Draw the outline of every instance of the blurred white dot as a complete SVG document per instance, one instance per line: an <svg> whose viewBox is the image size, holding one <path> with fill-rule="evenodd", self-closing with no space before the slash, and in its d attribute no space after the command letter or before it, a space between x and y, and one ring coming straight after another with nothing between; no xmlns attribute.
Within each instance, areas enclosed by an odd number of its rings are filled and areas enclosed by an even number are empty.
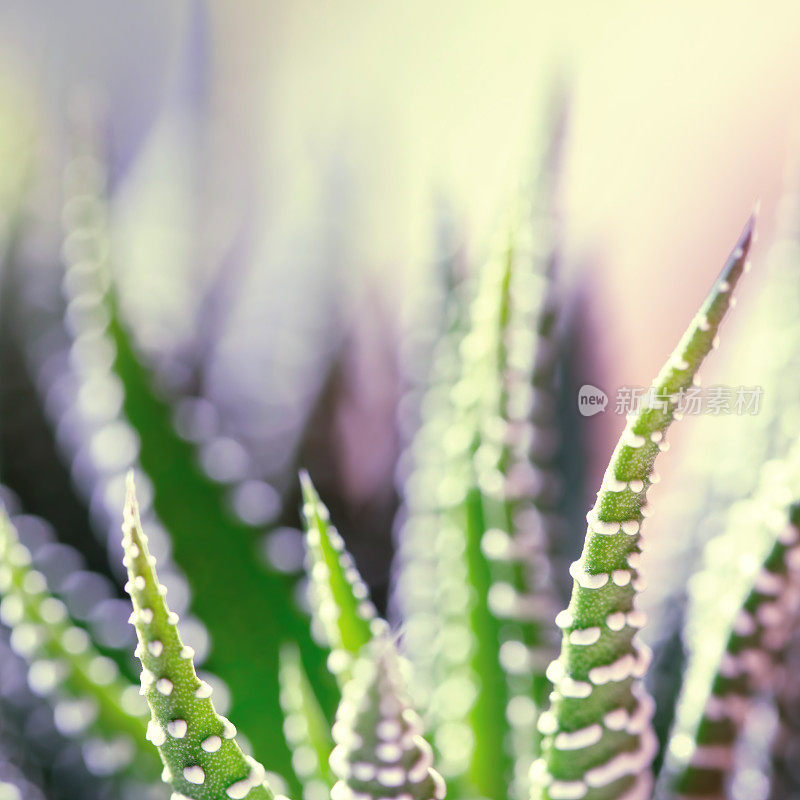
<svg viewBox="0 0 800 800"><path fill-rule="evenodd" d="M115 347L102 328L86 330L76 337L69 351L69 360L72 367L78 375L110 375L116 355Z"/></svg>
<svg viewBox="0 0 800 800"><path fill-rule="evenodd" d="M506 718L511 726L521 728L530 728L535 724L537 716L537 709L535 704L532 699L526 696L520 695L511 699L508 704L506 710Z"/></svg>
<svg viewBox="0 0 800 800"><path fill-rule="evenodd" d="M299 572L303 569L304 555L303 535L300 530L288 527L280 527L262 537L263 552L268 564L278 571L289 573Z"/></svg>
<svg viewBox="0 0 800 800"><path fill-rule="evenodd" d="M211 647L211 642L209 634L204 624L193 617L186 617L181 619L180 625L181 637L184 643L195 650L194 663L198 665L205 661L208 657Z"/></svg>
<svg viewBox="0 0 800 800"><path fill-rule="evenodd" d="M128 468L137 458L139 451L139 438L137 433L127 422L115 421L104 426L92 436L89 447L92 460L99 472L114 472Z"/></svg>
<svg viewBox="0 0 800 800"><path fill-rule="evenodd" d="M116 593L115 587L106 577L94 572L80 571L67 576L62 585L60 591L75 618L79 620L87 620L92 614L98 604L113 597Z"/></svg>
<svg viewBox="0 0 800 800"><path fill-rule="evenodd" d="M212 438L217 433L219 424L217 411L213 404L204 398L185 398L179 402L175 410L174 423L176 430L181 437L189 441L198 443Z"/></svg>
<svg viewBox="0 0 800 800"><path fill-rule="evenodd" d="M731 786L731 795L734 800L765 800L769 796L770 788L770 783L768 777L762 771L751 768L737 771Z"/></svg>
<svg viewBox="0 0 800 800"><path fill-rule="evenodd" d="M97 371L90 374L83 383L79 390L77 398L77 406L84 417L93 421L101 422L115 418L121 411L124 398L124 390L120 380L115 374Z"/></svg>
<svg viewBox="0 0 800 800"><path fill-rule="evenodd" d="M44 520L38 517L23 514L14 516L13 521L18 533L20 541L33 553L43 546L55 542L56 536L52 526Z"/></svg>
<svg viewBox="0 0 800 800"><path fill-rule="evenodd" d="M4 781L0 782L0 800L23 800L22 794L17 786L11 783Z"/></svg>
<svg viewBox="0 0 800 800"><path fill-rule="evenodd" d="M248 524L256 526L265 525L277 516L281 508L281 498L276 489L266 482L253 480L240 483L233 491L232 500L235 512Z"/></svg>
<svg viewBox="0 0 800 800"><path fill-rule="evenodd" d="M680 761L686 761L690 757L694 750L694 742L691 736L680 733L673 736L669 742L669 751Z"/></svg>
<svg viewBox="0 0 800 800"><path fill-rule="evenodd" d="M54 709L54 720L59 732L66 736L70 736L81 732L94 722L98 712L97 703L87 698L77 700L65 700L58 702Z"/></svg>
<svg viewBox="0 0 800 800"><path fill-rule="evenodd" d="M266 781L269 786L276 795L285 795L289 790L288 784L283 777L276 773L272 772L266 772Z"/></svg>
<svg viewBox="0 0 800 800"><path fill-rule="evenodd" d="M292 765L296 773L301 777L309 775L319 768L318 760L315 751L309 746L305 745L296 748L292 755Z"/></svg>
<svg viewBox="0 0 800 800"><path fill-rule="evenodd" d="M226 715L230 712L232 703L232 697L231 692L227 684L217 675L199 670L198 676L212 687L213 693L213 701L216 711L222 715Z"/></svg>
<svg viewBox="0 0 800 800"><path fill-rule="evenodd" d="M205 470L211 478L220 482L228 483L243 479L246 475L249 465L249 458L243 446L235 440L228 437L217 437L201 447L201 461Z"/></svg>
<svg viewBox="0 0 800 800"><path fill-rule="evenodd" d="M108 326L109 320L108 310L104 307L101 295L87 294L76 298L70 302L66 310L65 321L69 331L74 337L79 338L85 334L95 333L104 329Z"/></svg>
<svg viewBox="0 0 800 800"><path fill-rule="evenodd" d="M329 800L331 794L330 789L326 784L319 780L311 780L304 781L302 793L303 800Z"/></svg>
<svg viewBox="0 0 800 800"><path fill-rule="evenodd" d="M110 742L97 738L90 739L83 744L82 751L84 762L91 773L98 776L106 776L114 774L129 764L134 755L134 744L128 737L118 737Z"/></svg>
<svg viewBox="0 0 800 800"><path fill-rule="evenodd" d="M99 644L108 647L120 649L131 647L135 642L135 633L133 627L126 623L130 614L130 600L109 599L101 602L92 610L88 622L92 634Z"/></svg>

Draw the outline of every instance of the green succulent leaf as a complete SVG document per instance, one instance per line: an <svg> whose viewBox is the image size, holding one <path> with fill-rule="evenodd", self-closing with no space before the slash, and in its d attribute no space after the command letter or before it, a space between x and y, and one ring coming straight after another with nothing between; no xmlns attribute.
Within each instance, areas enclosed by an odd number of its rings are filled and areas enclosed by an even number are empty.
<svg viewBox="0 0 800 800"><path fill-rule="evenodd" d="M329 791L334 782L328 761L333 748L330 726L318 702L312 686L304 669L296 645L287 643L280 650L280 699L284 714L284 734L293 753L293 765L296 773L302 781L306 793L314 789L314 785L321 787L320 795Z"/></svg>
<svg viewBox="0 0 800 800"><path fill-rule="evenodd" d="M138 640L137 655L142 664L141 684L152 715L146 737L156 746L165 766L163 780L171 785L179 796L200 800L260 800L272 800L274 796L267 784L264 767L243 752L236 740L236 728L231 722L217 713L211 700L212 688L197 676L193 662L193 650L182 643L177 626L178 616L169 610L165 597L165 589L158 581L154 559L148 551L147 539L141 527L132 476L130 472L123 527L124 561L129 578L126 588L133 602L132 622L135 626Z"/></svg>
<svg viewBox="0 0 800 800"><path fill-rule="evenodd" d="M800 502L797 498L800 481L800 446L796 445L785 459L765 464L758 490L751 498L732 507L725 531L709 543L707 550L708 567L693 580L693 601L687 634L690 657L660 787L686 797L717 797L724 794L735 764L734 749L740 739L754 696L776 687L785 644L797 620L800 579Z"/></svg>
<svg viewBox="0 0 800 800"><path fill-rule="evenodd" d="M441 342L432 370L433 382L421 405L422 426L408 453L414 467L404 489L404 522L399 544L397 590L398 604L409 617L404 639L419 676L414 687L421 707L425 707L444 773L464 784L463 789L493 798L528 796L528 770L536 747L535 718L550 689L544 670L557 651L550 628L557 605L546 562L546 551L556 525L557 480L553 479L556 442L552 396L558 360L556 309L552 278L557 249L554 219L554 171L563 119L563 105L558 106L537 162L538 174L513 211L504 235L472 284L469 311Z"/></svg>
<svg viewBox="0 0 800 800"><path fill-rule="evenodd" d="M199 463L196 446L176 432L174 408L155 388L154 376L145 368L122 316L109 265L115 259L109 243L102 163L93 156L81 156L69 169L71 193L82 201L71 205L74 213L68 214L64 252L67 263L64 285L69 301L67 320L75 340L74 348L102 355L95 369L105 364L106 354L111 354L109 378L121 388L123 417L110 426L123 428L134 443L134 456L153 487L152 506L158 520L169 532L174 562L186 577L193 591L192 612L204 623L214 647L204 667L221 676L230 687L234 701L233 713L256 750L270 754L269 768L292 779L290 755L281 732L282 717L279 700L278 657L281 641L296 641L325 713L332 719L338 694L326 668L324 652L312 640L306 620L294 601L295 578L267 568L257 552L264 530L247 522L232 509L230 487L212 479ZM262 636L253 638L251 631L259 630ZM234 600L238 613L229 613Z"/></svg>
<svg viewBox="0 0 800 800"><path fill-rule="evenodd" d="M0 506L0 620L11 629L11 647L30 663L29 684L36 693L46 697L54 708L56 725L64 734L81 738L108 774L133 772L144 778L156 778L158 773L157 759L144 742L146 724L135 686L121 676L116 663L97 650L86 631L72 622L65 604L49 592L45 577L32 564L30 552L19 540L15 527Z"/></svg>
<svg viewBox="0 0 800 800"><path fill-rule="evenodd" d="M331 524L328 510L321 501L307 473L300 475L303 494L303 512L306 528L307 571L310 578L315 614L324 629L331 652L328 662L331 671L345 681L350 662L375 635L385 630L385 623L378 618L377 612L369 597L368 588L360 576L351 555L347 552L342 538Z"/></svg>
<svg viewBox="0 0 800 800"><path fill-rule="evenodd" d="M635 633L644 623L634 599L643 587L638 571L642 520L649 514L646 492L654 480L653 465L658 453L668 448L664 435L677 413L675 407L691 385L700 366L712 347L720 325L731 303L732 291L743 272L753 230L751 220L689 328L653 383L648 399L629 419L611 459L593 509L587 515L588 526L583 553L571 568L574 584L570 606L556 618L563 633L561 655L547 671L555 686L550 710L540 718L539 727L544 736L543 757L532 768L533 797L551 800L613 800L632 792L646 796L652 785L651 763L657 746L651 724L652 702L640 683L649 665L649 652L635 640Z"/></svg>
<svg viewBox="0 0 800 800"><path fill-rule="evenodd" d="M348 800L374 798L411 798L415 800L445 800L445 782L433 766L432 748L422 737L422 721L409 704L400 659L391 640L382 637L373 641L356 662L351 680L345 686L334 729L335 748L331 756L331 766L338 779L331 793L332 800Z"/></svg>

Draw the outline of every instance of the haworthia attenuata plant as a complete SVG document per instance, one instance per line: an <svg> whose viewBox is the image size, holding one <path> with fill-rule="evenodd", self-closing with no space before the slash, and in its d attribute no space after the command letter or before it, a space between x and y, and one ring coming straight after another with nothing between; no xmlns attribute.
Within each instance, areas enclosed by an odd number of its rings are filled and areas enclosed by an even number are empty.
<svg viewBox="0 0 800 800"><path fill-rule="evenodd" d="M329 765L329 758L333 748L330 724L322 712L300 658L296 645L287 643L280 650L280 698L284 716L284 732L287 742L292 749L292 761L295 772L303 783L304 796L322 797L329 793L333 780Z"/></svg>
<svg viewBox="0 0 800 800"><path fill-rule="evenodd" d="M64 735L82 738L87 753L98 769L108 775L132 770L143 778L157 778L158 762L144 741L146 723L135 686L121 676L116 663L96 650L87 631L74 624L64 603L49 592L45 576L33 566L30 552L19 540L14 525L0 505L0 620L11 629L10 643L13 649L30 663L29 684L36 693L48 698L53 706L56 726Z"/></svg>
<svg viewBox="0 0 800 800"><path fill-rule="evenodd" d="M669 446L664 437L684 392L692 385L698 369L714 345L719 327L731 304L732 292L744 270L755 221L750 220L695 318L651 386L650 402L645 402L629 418L609 464L596 503L587 516L588 527L582 556L570 568L574 583L570 606L558 615L557 623L563 632L561 655L547 671L554 684L550 710L540 717L539 727L544 736L542 756L532 767L533 799L544 800L646 800L652 790L651 762L657 747L651 724L652 701L641 685L649 663L649 652L636 641L635 633L645 622L635 605L635 596L644 588L638 570L642 521L650 512L645 495L656 477L652 467L658 454Z"/></svg>
<svg viewBox="0 0 800 800"><path fill-rule="evenodd" d="M723 795L734 774L734 749L741 739L754 696L778 684L778 669L789 632L797 625L800 600L800 443L796 443L784 459L764 463L757 491L749 498L731 507L725 531L707 545L706 567L692 582L693 601L686 639L690 657L659 789L660 796L714 798Z"/></svg>
<svg viewBox="0 0 800 800"><path fill-rule="evenodd" d="M236 739L236 728L231 722L217 713L211 700L212 690L195 672L192 649L183 644L177 628L178 616L167 607L166 592L157 577L154 558L149 553L146 536L141 527L132 474L129 473L123 528L124 561L129 579L126 588L133 602L132 622L135 626L138 640L137 655L142 664L141 685L151 711L152 718L147 730L147 737L158 749L164 764L163 780L175 789L173 800L188 798L192 800L273 800L274 796L266 782L264 766L244 754ZM259 636L256 628L249 635Z"/></svg>
<svg viewBox="0 0 800 800"><path fill-rule="evenodd" d="M269 568L257 554L264 528L246 521L231 502L237 488L213 479L199 462L196 445L177 433L173 408L156 390L153 376L140 360L133 338L123 321L119 300L111 279L109 240L105 221L104 166L95 156L87 155L76 158L68 171L71 195L82 202L72 204L73 212L88 207L101 208L102 214L67 214L64 254L67 264L64 285L69 302L67 320L75 339L73 348L93 370L93 378L105 380L122 402L117 418L102 421L92 433L87 453L109 461L96 464L101 495L111 497L125 467L138 465L152 483L152 518L168 530L173 563L169 568L176 581L182 572L191 588L192 622L213 645L205 667L221 676L231 688L236 719L255 747L271 754L270 767L292 781L290 754L281 732L282 715L278 698L278 653L282 640L295 640L325 713L332 717L338 697L325 666L324 655L312 640L305 620L295 602L296 579ZM228 611L235 596L239 613L232 615ZM261 630L262 641L248 635L255 629ZM112 454L107 443L121 443ZM222 546L225 558L218 558Z"/></svg>
<svg viewBox="0 0 800 800"><path fill-rule="evenodd" d="M429 723L442 771L468 791L494 798L527 796L527 770L536 742L534 722L549 685L543 671L556 650L549 631L556 607L543 565L549 530L553 483L546 466L554 451L551 429L541 413L552 378L554 326L551 283L555 243L553 224L553 178L562 130L563 103L549 119L542 153L537 155L533 186L526 187L497 246L470 286L471 304L461 320L441 341L432 366L432 383L420 406L421 427L400 466L406 473L396 578L398 604L407 615L404 642L416 668L414 687ZM528 491L532 482L544 491Z"/></svg>
<svg viewBox="0 0 800 800"><path fill-rule="evenodd" d="M723 796L735 762L735 748L741 727L749 709L748 699L758 690L769 688L776 677L776 668L790 629L797 622L800 597L800 506L794 506L777 536L775 543L755 577L755 582L736 618L693 741L687 734L677 734L670 742L671 755L685 759L685 765L673 782L675 797L713 800Z"/></svg>
<svg viewBox="0 0 800 800"><path fill-rule="evenodd" d="M347 680L347 673L352 660L373 637L386 629L369 597L368 588L360 576L351 555L346 551L343 539L330 522L329 512L320 499L307 473L302 472L300 477L303 495L303 513L306 529L306 559L315 617L324 629L328 645L331 649L328 666L341 682Z"/></svg>
<svg viewBox="0 0 800 800"><path fill-rule="evenodd" d="M331 766L338 779L331 793L331 800L445 800L445 785L443 779L433 767L432 747L422 738L422 721L409 704L402 669L402 663L390 639L381 637L369 645L355 663L352 677L345 687L333 730L336 746L331 756Z"/></svg>

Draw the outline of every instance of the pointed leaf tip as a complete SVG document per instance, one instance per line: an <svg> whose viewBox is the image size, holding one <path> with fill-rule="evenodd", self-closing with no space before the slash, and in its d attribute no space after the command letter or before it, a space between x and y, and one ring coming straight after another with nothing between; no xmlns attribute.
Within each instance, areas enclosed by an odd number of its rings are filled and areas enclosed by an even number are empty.
<svg viewBox="0 0 800 800"><path fill-rule="evenodd" d="M299 477L303 498L306 503L317 499L318 496L310 477L309 472L305 469L301 469L299 472Z"/></svg>
<svg viewBox="0 0 800 800"><path fill-rule="evenodd" d="M550 710L543 715L539 730L546 731L539 760L530 773L536 800L555 797L554 787L567 788L571 797L581 797L606 783L604 776L610 773L626 781L618 786L625 796L649 796L652 779L651 764L657 749L651 718L653 704L642 683L650 662L650 651L637 640L636 632L646 621L636 606L637 595L645 587L639 573L642 524L651 511L647 502L648 488L654 483L653 466L659 453L669 448L665 437L670 424L682 415L681 404L703 362L716 343L717 332L732 303L732 291L744 271L756 219L751 217L696 316L654 381L646 400L633 409L606 471L595 505L587 516L588 527L581 557L569 569L574 581L571 602L558 623L563 633L561 655L548 671L554 683ZM618 746L630 752L624 772L617 773L617 760L601 761L621 737L626 743ZM623 728L609 728L605 721L620 708L624 696L624 707L634 709ZM608 692L605 685L630 680L622 691ZM587 757L575 759L576 741ZM600 765L589 767L590 760Z"/></svg>
<svg viewBox="0 0 800 800"><path fill-rule="evenodd" d="M306 567L310 579L313 615L325 631L328 645L333 651L327 665L341 683L346 682L352 660L364 645L371 640L375 631L384 629L385 623L378 618L377 611L370 599L368 587L361 577L351 556L347 551L342 537L330 522L329 512L319 497L307 473L301 472L300 477L304 494L303 515L305 525Z"/></svg>
<svg viewBox="0 0 800 800"><path fill-rule="evenodd" d="M129 471L123 525L124 562L129 578L126 588L133 603L132 622L136 630L138 642L136 654L142 664L141 689L150 707L151 719L146 736L158 749L165 768L162 778L181 796L197 800L228 800L233 797L251 800L273 800L273 794L267 785L264 767L243 753L235 738L235 726L217 713L211 700L211 687L197 676L194 666L192 648L184 645L178 630L178 616L169 609L165 598L166 590L159 582L155 567L155 560L148 551L147 538L141 528L133 478Z"/></svg>
<svg viewBox="0 0 800 800"><path fill-rule="evenodd" d="M339 780L330 795L337 800L378 800L387 796L404 797L410 800L444 800L446 793L444 780L434 767L432 749L424 738L422 721L410 704L403 672L403 662L388 638L381 637L362 653L355 665L352 679L346 684L334 728L335 748L330 758L331 767Z"/></svg>
<svg viewBox="0 0 800 800"><path fill-rule="evenodd" d="M124 529L128 527L136 529L139 525L139 515L138 502L136 496L136 492L134 470L130 469L126 474L125 484L126 486L126 494L123 515Z"/></svg>
<svg viewBox="0 0 800 800"><path fill-rule="evenodd" d="M754 240L757 212L753 212L749 218L711 290L703 307L704 311L720 293L725 293L734 287L743 273L750 247ZM727 283L727 288L723 285Z"/></svg>

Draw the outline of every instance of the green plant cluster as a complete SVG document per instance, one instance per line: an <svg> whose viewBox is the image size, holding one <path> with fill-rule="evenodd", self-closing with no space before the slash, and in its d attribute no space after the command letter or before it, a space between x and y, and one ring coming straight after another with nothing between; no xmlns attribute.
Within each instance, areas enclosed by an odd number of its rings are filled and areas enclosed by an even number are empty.
<svg viewBox="0 0 800 800"><path fill-rule="evenodd" d="M667 434L717 337L746 266L755 223L750 220L685 333L653 382L648 401L629 416L588 516L582 552L569 568L571 596L560 594L557 553L577 500L560 463L565 434L557 408L567 359L567 312L557 281L560 250L556 182L562 117L559 112L544 141L531 185L525 187L485 264L445 293L438 339L409 393L416 429L405 437L392 600L398 620L384 620L307 472L300 476L306 580L261 557L266 525L247 513L247 497L259 486L216 480L200 457L187 408L164 394L131 334L117 282L106 166L97 151L83 145L64 173L62 301L43 304L23 323L17 317L30 298L20 180L0 195L14 224L3 230L2 363L16 382L0 403L0 444L14 440L4 414L20 413L19 396L53 428L44 453L2 452L2 481L22 487L17 498L4 488L0 527L0 640L25 663L31 697L16 705L0 690L0 721L52 707L56 738L78 743L80 758L97 783L97 797L165 797L162 781L173 800L254 800L284 795L313 800L468 800L636 800L723 797L737 770L736 748L747 733L748 712L779 672L798 614L799 451L796 445L772 456L745 507L734 506L713 550L727 551L728 614L719 618L716 646L694 647L669 735L652 725L656 706L647 682L651 653L641 639L642 553L655 461L668 447ZM127 657L128 642L99 635L93 609L59 570L56 540L30 531L80 518L99 531L93 569L108 555L130 598L140 671ZM72 516L58 517L45 497L56 486L71 496ZM25 490L29 462L41 465L42 495ZM21 763L53 793L53 777ZM85 568L78 584L99 578ZM70 466L50 464L57 452Z"/></svg>

